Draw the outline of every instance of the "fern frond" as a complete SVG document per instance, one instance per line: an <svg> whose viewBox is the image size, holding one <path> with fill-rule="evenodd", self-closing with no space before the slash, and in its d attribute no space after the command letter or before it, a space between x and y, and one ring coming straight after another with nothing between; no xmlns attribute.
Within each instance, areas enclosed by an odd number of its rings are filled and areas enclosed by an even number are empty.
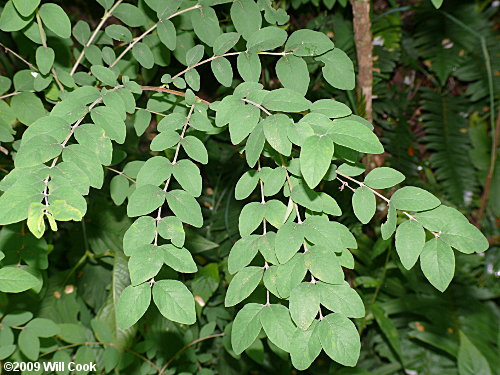
<svg viewBox="0 0 500 375"><path fill-rule="evenodd" d="M426 134L422 139L427 148L433 151L430 157L430 163L436 174L437 180L441 182L446 196L454 203L460 206L466 206L470 204L477 183L474 174L474 170L469 156L470 142L468 135L468 122L464 114L464 102L462 98L443 94L426 88L422 89L421 104L423 112L422 119Z"/></svg>

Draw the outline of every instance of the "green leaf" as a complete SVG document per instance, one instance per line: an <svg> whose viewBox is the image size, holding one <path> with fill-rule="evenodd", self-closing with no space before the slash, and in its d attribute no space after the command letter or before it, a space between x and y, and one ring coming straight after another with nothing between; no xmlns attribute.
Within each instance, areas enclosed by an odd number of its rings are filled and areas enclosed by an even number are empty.
<svg viewBox="0 0 500 375"><path fill-rule="evenodd" d="M259 182L259 175L261 175L254 170L250 170L245 172L238 181L235 188L235 197L238 201L246 198L254 191L257 186Z"/></svg>
<svg viewBox="0 0 500 375"><path fill-rule="evenodd" d="M165 192L157 186L147 184L138 187L131 195L129 198L127 209L127 214L129 217L133 217L145 215L150 213L161 206L165 200Z"/></svg>
<svg viewBox="0 0 500 375"><path fill-rule="evenodd" d="M399 334L398 331L393 322L389 317L387 317L385 312L378 304L374 303L371 307L372 312L378 325L389 342L391 346L401 359L402 357Z"/></svg>
<svg viewBox="0 0 500 375"><path fill-rule="evenodd" d="M161 237L167 239L171 240L174 245L178 247L183 247L185 240L185 234L183 225L181 221L177 217L173 216L168 216L161 219L158 223L158 232ZM151 239L149 242L152 242L152 237Z"/></svg>
<svg viewBox="0 0 500 375"><path fill-rule="evenodd" d="M148 159L142 166L137 175L136 182L136 186L140 186L148 184L152 185L159 186L169 178L171 177L172 171L172 165L169 159L165 157L161 156L156 156Z"/></svg>
<svg viewBox="0 0 500 375"><path fill-rule="evenodd" d="M211 68L217 80L221 84L226 87L230 87L232 83L233 79L233 71L229 60L224 57L219 57L211 61Z"/></svg>
<svg viewBox="0 0 500 375"><path fill-rule="evenodd" d="M146 244L134 250L129 260L128 265L130 276L131 284L135 286L143 283L155 277L160 270L163 264L163 252L161 248L152 244Z"/></svg>
<svg viewBox="0 0 500 375"><path fill-rule="evenodd" d="M269 110L277 111L290 112L301 112L306 110L310 108L311 102L295 91L285 88L280 88L282 89L271 90L264 98L261 104Z"/></svg>
<svg viewBox="0 0 500 375"><path fill-rule="evenodd" d="M100 106L92 109L91 114L92 119L95 124L103 129L108 137L113 140L120 144L124 143L126 135L126 126L122 118L118 112L113 108L106 106Z"/></svg>
<svg viewBox="0 0 500 375"><path fill-rule="evenodd" d="M196 200L188 193L182 190L172 190L166 194L166 199L169 207L178 218L182 221L186 223L194 226L198 228L202 227L203 223L203 218L200 207Z"/></svg>
<svg viewBox="0 0 500 375"><path fill-rule="evenodd" d="M208 153L204 144L197 138L193 136L187 136L181 140L181 144L187 154L190 158L203 164L208 163Z"/></svg>
<svg viewBox="0 0 500 375"><path fill-rule="evenodd" d="M9 0L5 5L0 16L0 29L5 32L11 32L20 30L27 26L34 16L26 17L22 16L16 9L12 0Z"/></svg>
<svg viewBox="0 0 500 375"><path fill-rule="evenodd" d="M287 36L286 31L280 28L273 26L269 26L258 30L254 32L248 37L247 42L247 50L250 52L258 52L272 50L283 45L286 40Z"/></svg>
<svg viewBox="0 0 500 375"><path fill-rule="evenodd" d="M368 174L365 178L364 183L368 186L374 189L383 189L395 186L403 181L405 177L402 173L394 169L386 167L380 167L372 170Z"/></svg>
<svg viewBox="0 0 500 375"><path fill-rule="evenodd" d="M18 95L14 96L11 100L10 104L12 109L16 115L19 121L29 126L34 122L46 115L46 111L40 99L34 94L30 92L23 92Z"/></svg>
<svg viewBox="0 0 500 375"><path fill-rule="evenodd" d="M350 320L340 313L328 314L324 319L320 321L318 327L321 344L327 355L333 360L345 366L354 367L358 360L360 352L360 338L355 326Z"/></svg>
<svg viewBox="0 0 500 375"><path fill-rule="evenodd" d="M52 31L57 35L62 38L69 38L71 35L71 23L68 17L64 11L59 5L51 3L44 3L40 8L38 12L45 26Z"/></svg>
<svg viewBox="0 0 500 375"><path fill-rule="evenodd" d="M249 303L244 306L237 314L233 322L231 333L231 342L233 350L236 354L240 354L252 344L258 336L261 330L260 314L263 308L263 305L254 303Z"/></svg>
<svg viewBox="0 0 500 375"><path fill-rule="evenodd" d="M253 168L257 162L259 158L264 147L265 141L266 141L262 125L258 124L252 132L248 138L245 147L245 155L248 165Z"/></svg>
<svg viewBox="0 0 500 375"><path fill-rule="evenodd" d="M147 69L151 69L154 65L155 61L154 56L150 48L146 43L139 42L134 45L132 49L132 53L134 57L140 64L142 66Z"/></svg>
<svg viewBox="0 0 500 375"><path fill-rule="evenodd" d="M279 348L287 352L290 352L290 343L296 328L292 322L289 311L286 307L282 305L272 304L263 308L260 314L260 321L265 332L270 341Z"/></svg>
<svg viewBox="0 0 500 375"><path fill-rule="evenodd" d="M260 78L261 70L261 64L260 59L258 54L254 52L243 52L238 55L237 60L237 68L240 75L243 80L249 82L258 82Z"/></svg>
<svg viewBox="0 0 500 375"><path fill-rule="evenodd" d="M260 282L262 278L264 271L262 267L255 267L247 267L238 272L231 281L225 297L225 306L228 307L233 306L237 304L247 298L256 288Z"/></svg>
<svg viewBox="0 0 500 375"><path fill-rule="evenodd" d="M195 197L199 197L201 195L202 187L202 180L199 169L192 161L185 159L177 162L176 164L172 165L172 171L173 175L182 188L189 193Z"/></svg>
<svg viewBox="0 0 500 375"><path fill-rule="evenodd" d="M348 120L344 120L339 123L338 120L333 122L329 133L334 142L335 143L352 149L360 152L374 154L379 154L384 152L383 147L378 138L370 129L356 121Z"/></svg>
<svg viewBox="0 0 500 375"><path fill-rule="evenodd" d="M302 58L291 55L281 56L276 65L276 74L282 85L287 88L297 92L302 95L306 94L308 89L310 78L306 62Z"/></svg>
<svg viewBox="0 0 500 375"><path fill-rule="evenodd" d="M34 287L39 283L38 279L30 273L20 268L7 266L7 267L0 268L0 291L6 293L19 293L25 291Z"/></svg>
<svg viewBox="0 0 500 375"><path fill-rule="evenodd" d="M135 113L135 115L134 128L138 136L142 135L145 131L149 125L151 121L151 113L145 110L141 109Z"/></svg>
<svg viewBox="0 0 500 375"><path fill-rule="evenodd" d="M289 37L285 46L285 51L290 52L297 56L316 56L321 55L334 48L334 43L324 33L308 29L301 29L293 32Z"/></svg>
<svg viewBox="0 0 500 375"><path fill-rule="evenodd" d="M51 160L60 154L63 148L59 142L54 138L48 135L40 135L40 136L32 138L21 146L21 147L16 155L15 164L16 168L25 168L35 166Z"/></svg>
<svg viewBox="0 0 500 375"><path fill-rule="evenodd" d="M304 261L306 266L315 277L322 281L333 284L338 284L343 282L344 278L344 273L334 252L322 245L317 245L310 248L304 255Z"/></svg>
<svg viewBox="0 0 500 375"><path fill-rule="evenodd" d="M414 266L418 259L425 245L425 231L421 224L414 220L407 220L398 226L396 234L395 246L400 259L404 267L408 270Z"/></svg>
<svg viewBox="0 0 500 375"><path fill-rule="evenodd" d="M365 310L363 302L358 294L348 283L344 282L338 285L333 285L321 282L317 284L319 290L321 303L324 306L328 309L336 313L339 313L347 317L356 318L363 318L365 315Z"/></svg>
<svg viewBox="0 0 500 375"><path fill-rule="evenodd" d="M214 55L221 55L227 52L236 45L240 38L240 34L233 32L229 32L221 34L215 41L213 48ZM233 3L233 5L237 3ZM234 23L234 18L233 21Z"/></svg>
<svg viewBox="0 0 500 375"><path fill-rule="evenodd" d="M37 361L40 349L40 342L38 338L32 330L27 329L23 329L20 333L18 339L18 345L21 352L29 359L33 361Z"/></svg>
<svg viewBox="0 0 500 375"><path fill-rule="evenodd" d="M129 29L122 25L113 24L106 27L105 32L106 35L113 39L127 43L131 42L132 40L132 34ZM159 28L162 23L158 23L158 34L159 32Z"/></svg>
<svg viewBox="0 0 500 375"><path fill-rule="evenodd" d="M304 282L302 282L291 291L289 299L289 308L290 314L297 327L303 330L307 330L313 322L319 311L320 297L319 291L315 284Z"/></svg>
<svg viewBox="0 0 500 375"><path fill-rule="evenodd" d="M93 152L101 164L106 165L110 165L112 161L113 149L110 138L106 136L103 129L92 124L79 125L74 134L76 139L80 144Z"/></svg>
<svg viewBox="0 0 500 375"><path fill-rule="evenodd" d="M197 267L190 252L184 248L178 248L170 244L160 246L163 251L163 256L165 264L173 269L178 272L187 273L193 273L197 272Z"/></svg>
<svg viewBox="0 0 500 375"><path fill-rule="evenodd" d="M187 51L186 56L186 62L188 66L193 66L202 60L204 53L204 46L200 44L193 47Z"/></svg>
<svg viewBox="0 0 500 375"><path fill-rule="evenodd" d="M126 177L122 175L117 175L112 178L110 182L110 194L113 201L117 206L121 205L124 202L128 195L129 189L129 183Z"/></svg>
<svg viewBox="0 0 500 375"><path fill-rule="evenodd" d="M385 240L389 239L392 235L396 229L397 219L397 213L396 209L393 204L388 203L388 212L386 222L382 223L381 227L381 231L382 239Z"/></svg>
<svg viewBox="0 0 500 375"><path fill-rule="evenodd" d="M376 209L376 201L374 193L368 188L363 186L356 189L352 197L352 203L354 212L356 216L363 224L367 224L371 220L375 213Z"/></svg>
<svg viewBox="0 0 500 375"><path fill-rule="evenodd" d="M113 16L117 17L121 21L130 27L139 27L143 26L147 23L147 19L145 15L142 10L135 6L131 4L127 3L122 3L113 11Z"/></svg>
<svg viewBox="0 0 500 375"><path fill-rule="evenodd" d="M274 149L280 153L285 156L289 156L291 152L292 145L287 137L288 131L293 126L293 122L287 115L283 114L276 114L266 117L262 122L265 137L268 142Z"/></svg>
<svg viewBox="0 0 500 375"><path fill-rule="evenodd" d="M458 371L459 375L490 375L492 374L487 360L484 356L468 338L461 330L460 333L460 345L457 358L458 366Z"/></svg>
<svg viewBox="0 0 500 375"><path fill-rule="evenodd" d="M206 6L203 6L190 12L191 16L191 20L196 36L204 43L212 47L214 43L217 38L221 33L221 31L218 18L214 9Z"/></svg>
<svg viewBox="0 0 500 375"><path fill-rule="evenodd" d="M461 252L468 254L476 252L482 252L487 250L489 246L488 241L478 228L468 222L466 217L457 210L453 208L441 205L435 209L415 214L415 218L427 229L431 231L440 232L440 239L447 243Z"/></svg>
<svg viewBox="0 0 500 375"><path fill-rule="evenodd" d="M54 62L55 54L53 49L49 47L45 47L41 46L37 48L36 55L36 62L41 74L45 75L49 73L52 66Z"/></svg>
<svg viewBox="0 0 500 375"><path fill-rule="evenodd" d="M279 266L276 275L276 286L279 293L282 298L288 298L290 294L291 290L301 283L307 272L304 260L304 255L301 253L297 253L291 260L286 263Z"/></svg>
<svg viewBox="0 0 500 375"><path fill-rule="evenodd" d="M299 371L306 370L313 362L321 352L321 341L320 343L317 327L317 323L315 320L308 330L304 331L298 328L296 328L291 340L290 349L291 360L294 367Z"/></svg>
<svg viewBox="0 0 500 375"><path fill-rule="evenodd" d="M318 136L314 135L307 138L302 145L300 156L300 166L302 175L310 188L313 189L320 183L330 167L334 150L333 142L327 136Z"/></svg>
<svg viewBox="0 0 500 375"><path fill-rule="evenodd" d="M311 111L314 112L320 113L330 118L340 118L348 116L352 114L351 109L346 105L338 101L330 99L321 99L314 102L311 106Z"/></svg>
<svg viewBox="0 0 500 375"><path fill-rule="evenodd" d="M126 232L123 239L123 248L125 255L130 256L136 249L141 247L152 242L154 238L156 228L155 221L152 217L148 216L144 216L137 219L129 228Z"/></svg>
<svg viewBox="0 0 500 375"><path fill-rule="evenodd" d="M238 227L241 235L242 236L250 235L254 230L258 228L264 218L266 211L266 207L264 204L257 202L252 202L246 205L245 205L240 214L239 219L239 223Z"/></svg>
<svg viewBox="0 0 500 375"><path fill-rule="evenodd" d="M253 260L259 249L258 236L254 235L243 237L234 244L228 257L228 271L232 274L238 272L248 265Z"/></svg>
<svg viewBox="0 0 500 375"><path fill-rule="evenodd" d="M122 292L117 305L116 316L119 328L126 330L135 324L144 314L150 305L151 299L151 288L148 282L137 286L128 285Z"/></svg>
<svg viewBox="0 0 500 375"><path fill-rule="evenodd" d="M354 67L352 62L347 55L347 54L338 48L336 48L316 58L318 60L325 64L322 70L325 80L335 88L343 90L353 90L355 86L355 78Z"/></svg>
<svg viewBox="0 0 500 375"><path fill-rule="evenodd" d="M440 205L440 200L430 193L420 188L411 186L405 186L394 193L391 198L391 202L397 210L419 211L423 211L432 209Z"/></svg>
<svg viewBox="0 0 500 375"><path fill-rule="evenodd" d="M114 86L118 85L115 72L112 71L112 70L101 65L92 65L91 67L91 71L94 76L100 81L106 85L109 86Z"/></svg>
<svg viewBox="0 0 500 375"><path fill-rule="evenodd" d="M280 191L284 184L286 179L286 171L284 168L280 167L273 169L266 167L262 167L260 174L260 178L263 182L264 186L264 192L265 196L272 196L276 194Z"/></svg>
<svg viewBox="0 0 500 375"><path fill-rule="evenodd" d="M39 5L41 1L42 0L13 0L13 2L15 6L17 11L24 17L30 16Z"/></svg>
<svg viewBox="0 0 500 375"><path fill-rule="evenodd" d="M435 8L439 9L443 3L444 0L431 0L431 1ZM462 375L461 373L460 375Z"/></svg>
<svg viewBox="0 0 500 375"><path fill-rule="evenodd" d="M261 28L262 24L262 18L259 7L253 0L238 0L232 3L230 13L231 19L237 32L242 35L245 40L249 40L249 37L255 32Z"/></svg>
<svg viewBox="0 0 500 375"><path fill-rule="evenodd" d="M440 291L444 292L454 276L455 266L455 259L453 251L451 247L439 238L434 238L427 242L424 247L420 256L420 262L421 268L425 276L434 287Z"/></svg>
<svg viewBox="0 0 500 375"><path fill-rule="evenodd" d="M157 30L158 36L160 40L169 50L174 51L176 48L177 41L177 37L175 27L171 21L167 20L163 20L163 21L158 23Z"/></svg>
<svg viewBox="0 0 500 375"><path fill-rule="evenodd" d="M161 151L166 150L173 147L177 145L181 139L180 134L171 130L166 131L162 132L153 138L153 140L150 145L151 151Z"/></svg>
<svg viewBox="0 0 500 375"><path fill-rule="evenodd" d="M302 246L304 239L303 225L292 222L287 222L279 229L276 235L275 251L278 261L282 264L287 263L299 250Z"/></svg>
<svg viewBox="0 0 500 375"><path fill-rule="evenodd" d="M162 280L155 283L153 287L153 299L161 314L166 318L174 322L191 325L195 323L196 317L194 298L191 293L182 282L175 280Z"/></svg>

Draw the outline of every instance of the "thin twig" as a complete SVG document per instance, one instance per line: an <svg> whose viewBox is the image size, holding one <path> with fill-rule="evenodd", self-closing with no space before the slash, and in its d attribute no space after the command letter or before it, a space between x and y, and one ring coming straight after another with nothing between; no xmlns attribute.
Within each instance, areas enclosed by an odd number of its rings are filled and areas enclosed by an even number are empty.
<svg viewBox="0 0 500 375"><path fill-rule="evenodd" d="M49 48L48 47L46 40L45 33L44 33L42 20L40 16L38 10L36 13L36 18L39 32L42 44L45 49ZM57 73L54 67L53 68L52 66L51 71L58 86L60 90L61 91L65 91L64 87L60 81Z"/></svg>
<svg viewBox="0 0 500 375"><path fill-rule="evenodd" d="M114 67L125 55L131 49L146 36L153 31L154 31L160 22L163 22L163 20L160 20L156 23L137 38L133 40L115 60L110 66L110 68ZM202 5L198 4L197 5L181 10L173 14L167 18L165 19L168 20L176 16L192 10L200 8L201 6Z"/></svg>
<svg viewBox="0 0 500 375"><path fill-rule="evenodd" d="M71 76L75 73L77 68L79 65L85 54L85 48L90 46L94 40L100 30L103 26L107 20L112 14L113 12L123 0L118 0L109 10L105 12L100 22L87 42L81 52L71 70L70 74Z"/></svg>
<svg viewBox="0 0 500 375"><path fill-rule="evenodd" d="M10 53L27 65L33 70L38 71L38 69L32 64L11 49L6 46L2 43L0 41L0 45L5 51L6 52Z"/></svg>
<svg viewBox="0 0 500 375"><path fill-rule="evenodd" d="M241 51L239 52L233 52L227 53L220 55L216 55L201 61L196 64L193 65L188 67L182 71L173 76L172 79L179 78L177 77L181 76L192 69L209 62L222 57L227 57L232 56L239 55L246 52L247 51ZM287 54L288 53L282 52L258 52L258 54L267 55L279 56L283 56Z"/></svg>
<svg viewBox="0 0 500 375"><path fill-rule="evenodd" d="M183 97L185 97L185 93L183 92L178 91L159 86L141 86L142 91L152 91L169 93L175 95ZM212 105L210 104L212 103L199 97L196 97L196 99L208 105Z"/></svg>
<svg viewBox="0 0 500 375"><path fill-rule="evenodd" d="M0 96L0 100L3 99L13 96L23 93L20 91L14 91L14 92ZM30 92L32 92L31 90Z"/></svg>
<svg viewBox="0 0 500 375"><path fill-rule="evenodd" d="M272 115L271 112L270 112L262 106L261 105L247 99L242 99L242 101L243 101L254 106L258 108L267 115L269 116Z"/></svg>
<svg viewBox="0 0 500 375"><path fill-rule="evenodd" d="M382 199L387 203L390 203L390 200L375 190L366 185L362 182L355 179L342 173L337 171L336 173L341 176L359 185L359 186L368 188L371 191L376 195Z"/></svg>
<svg viewBox="0 0 500 375"><path fill-rule="evenodd" d="M497 155L498 151L500 131L500 110L499 110L496 123L495 129L493 133L493 140L491 148L490 163L484 186L483 195L482 193L480 208L477 217L476 224L478 228L480 228L482 219L485 212L486 207L493 180L493 177L495 172Z"/></svg>
<svg viewBox="0 0 500 375"><path fill-rule="evenodd" d="M111 171L123 176L129 180L130 181L134 183L136 183L136 180L130 177L123 172L117 170L113 168L106 166L105 168Z"/></svg>
<svg viewBox="0 0 500 375"><path fill-rule="evenodd" d="M191 117L195 107L194 103L190 109L186 118L186 120L183 126L179 141L177 144L175 152L173 159L171 163L176 164L178 156L180 151L181 143L182 139L184 139L189 123ZM156 220L156 224L154 240L154 244L157 245L158 233L158 223L161 218L162 208L161 204L157 212ZM167 192L169 184L171 180L171 176L166 181L163 190L165 192Z"/></svg>
<svg viewBox="0 0 500 375"><path fill-rule="evenodd" d="M9 153L9 151L7 149L0 145L0 152L5 153L3 154L8 155Z"/></svg>
<svg viewBox="0 0 500 375"><path fill-rule="evenodd" d="M196 339L191 342L187 344L176 352L172 358L161 368L158 375L163 375L164 372L175 359L183 352L192 346L203 341L210 339L224 336L224 333L217 333L219 334L215 334L200 338Z"/></svg>

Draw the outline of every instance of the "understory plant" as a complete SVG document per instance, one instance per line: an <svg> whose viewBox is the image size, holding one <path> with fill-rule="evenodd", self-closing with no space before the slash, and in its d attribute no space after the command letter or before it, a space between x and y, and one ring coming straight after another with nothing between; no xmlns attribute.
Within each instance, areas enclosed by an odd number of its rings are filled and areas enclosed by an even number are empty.
<svg viewBox="0 0 500 375"><path fill-rule="evenodd" d="M196 359L174 366L188 348L208 338L222 340L225 355L237 359L270 350L300 371L309 368L322 351L338 365L356 367L361 352L360 332L366 327L366 303L357 292L358 277L370 277L358 271L355 258L366 259L368 253L395 248L395 263L402 273L418 267L431 286L443 293L454 277L456 253L482 253L488 249L488 241L464 215L423 188L405 185L405 174L386 166L366 170L363 157L385 153L371 123L353 113L348 105L330 96L317 97L316 85L347 91L355 89L355 69L350 57L323 32L293 27L285 9L268 0L146 0L142 1L100 0L90 2L102 15L91 21L72 11L69 2L50 3L37 0L7 0L0 15L1 45L13 64L6 64L0 82L0 135L3 178L0 182L0 286L1 296L0 359L11 361L56 361L97 362L100 373L213 373L201 365L211 353L191 354ZM364 226L374 221L377 213L382 226L370 227L379 245L358 247ZM460 332L461 349L468 355L478 349ZM169 341L169 331L188 337L188 347ZM368 313L384 322L384 311L374 304ZM64 271L50 271L52 262L65 264ZM473 365L489 367L484 357ZM311 82L311 71L320 76L319 81Z"/></svg>

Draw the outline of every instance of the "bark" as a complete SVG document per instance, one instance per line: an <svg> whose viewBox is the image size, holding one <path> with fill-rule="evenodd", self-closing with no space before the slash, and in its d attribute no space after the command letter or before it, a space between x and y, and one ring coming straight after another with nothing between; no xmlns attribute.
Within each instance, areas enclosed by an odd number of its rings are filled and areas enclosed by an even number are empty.
<svg viewBox="0 0 500 375"><path fill-rule="evenodd" d="M373 68L373 63L372 50L373 52L370 14L370 0L351 0L354 17L353 21L354 31L354 36L357 54L358 68L358 75L357 79L358 87L358 96L363 99L365 105L365 117L369 122L373 122L372 111Z"/></svg>

